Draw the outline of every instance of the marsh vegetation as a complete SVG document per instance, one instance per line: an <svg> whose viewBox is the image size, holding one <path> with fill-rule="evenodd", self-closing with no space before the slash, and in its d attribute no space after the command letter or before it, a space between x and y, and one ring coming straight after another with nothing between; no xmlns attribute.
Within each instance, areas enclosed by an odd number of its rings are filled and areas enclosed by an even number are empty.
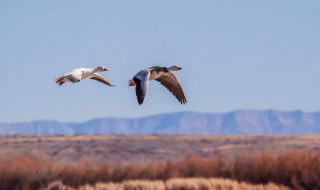
<svg viewBox="0 0 320 190"><path fill-rule="evenodd" d="M86 189L157 189L171 190L190 189L194 190L227 189L320 189L320 167L319 136L313 136L176 136L159 136L101 136L15 137L1 137L0 172L0 185L1 189Z"/></svg>

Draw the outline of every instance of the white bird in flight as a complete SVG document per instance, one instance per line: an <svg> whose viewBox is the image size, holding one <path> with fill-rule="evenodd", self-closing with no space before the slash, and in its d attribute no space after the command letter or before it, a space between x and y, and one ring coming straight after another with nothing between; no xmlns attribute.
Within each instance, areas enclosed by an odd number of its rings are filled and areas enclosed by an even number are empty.
<svg viewBox="0 0 320 190"><path fill-rule="evenodd" d="M100 82L106 85L111 86L115 86L113 85L112 85L107 81L100 75L95 72L99 72L108 71L108 69L103 66L100 66L94 69L92 68L78 68L65 73L65 74L60 76L56 76L54 79L57 84L60 85L64 84L66 82L70 82L74 83L79 82L84 79L88 78L99 81Z"/></svg>
<svg viewBox="0 0 320 190"><path fill-rule="evenodd" d="M139 105L143 103L146 93L147 87L148 89L148 84L150 80L155 80L159 82L169 90L178 100L181 104L183 104L187 103L187 101L181 86L177 80L175 76L171 71L177 71L182 69L181 67L177 66L172 66L168 68L166 67L165 67L154 66L147 69L144 69L137 73L133 78L129 80L129 86L136 86L136 94Z"/></svg>

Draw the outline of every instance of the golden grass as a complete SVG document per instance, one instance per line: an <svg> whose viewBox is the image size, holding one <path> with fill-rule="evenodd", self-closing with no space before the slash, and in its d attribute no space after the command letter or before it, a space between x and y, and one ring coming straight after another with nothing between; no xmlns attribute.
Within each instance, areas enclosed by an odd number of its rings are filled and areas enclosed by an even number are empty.
<svg viewBox="0 0 320 190"><path fill-rule="evenodd" d="M289 190L289 188L284 186L276 185L271 183L264 185L255 185L247 183L241 182L240 183L233 180L222 179L214 178L174 178L165 181L157 180L131 180L125 181L121 183L97 183L93 185L85 185L77 188L80 190ZM74 190L74 189L65 185L59 181L57 181L47 185L49 186L41 190Z"/></svg>

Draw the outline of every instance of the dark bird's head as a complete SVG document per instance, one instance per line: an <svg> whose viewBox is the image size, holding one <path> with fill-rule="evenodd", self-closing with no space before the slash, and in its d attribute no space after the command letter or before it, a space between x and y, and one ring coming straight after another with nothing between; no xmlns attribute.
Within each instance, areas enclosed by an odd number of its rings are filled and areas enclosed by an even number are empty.
<svg viewBox="0 0 320 190"><path fill-rule="evenodd" d="M182 67L175 65L174 65L170 67L169 66L168 71L177 71L182 69Z"/></svg>

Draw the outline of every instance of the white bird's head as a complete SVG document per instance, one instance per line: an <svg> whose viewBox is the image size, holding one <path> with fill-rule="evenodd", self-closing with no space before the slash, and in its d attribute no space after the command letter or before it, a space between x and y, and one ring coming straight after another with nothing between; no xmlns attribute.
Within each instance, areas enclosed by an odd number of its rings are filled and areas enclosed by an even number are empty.
<svg viewBox="0 0 320 190"><path fill-rule="evenodd" d="M96 71L108 71L108 69L103 66L98 66L96 69Z"/></svg>
<svg viewBox="0 0 320 190"><path fill-rule="evenodd" d="M177 71L182 69L182 67L175 65L172 66L167 69L170 71Z"/></svg>

